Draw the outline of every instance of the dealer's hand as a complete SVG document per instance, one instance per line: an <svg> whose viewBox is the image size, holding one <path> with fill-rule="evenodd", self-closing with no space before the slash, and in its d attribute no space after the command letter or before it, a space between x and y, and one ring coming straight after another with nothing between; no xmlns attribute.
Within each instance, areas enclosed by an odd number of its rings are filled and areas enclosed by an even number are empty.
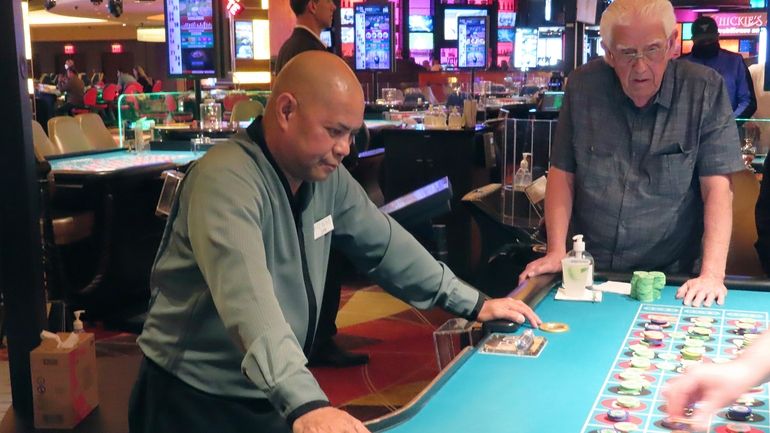
<svg viewBox="0 0 770 433"><path fill-rule="evenodd" d="M683 299L684 305L698 307L702 304L707 307L711 306L715 299L718 305L723 305L727 293L727 289L722 278L713 277L701 275L684 283L678 290L676 294L676 299Z"/></svg>
<svg viewBox="0 0 770 433"><path fill-rule="evenodd" d="M353 417L346 412L332 407L326 407L313 410L297 418L292 427L293 433L371 433L358 419Z"/></svg>
<svg viewBox="0 0 770 433"><path fill-rule="evenodd" d="M564 258L565 254L557 253L550 253L542 257L529 263L524 270L519 276L519 283L529 278L544 274L560 272L562 268L561 261Z"/></svg>
<svg viewBox="0 0 770 433"><path fill-rule="evenodd" d="M478 315L477 320L481 322L498 319L503 319L521 323L528 320L534 328L538 328L542 322L535 312L526 304L522 301L510 298L500 298L498 299L492 299L485 301Z"/></svg>

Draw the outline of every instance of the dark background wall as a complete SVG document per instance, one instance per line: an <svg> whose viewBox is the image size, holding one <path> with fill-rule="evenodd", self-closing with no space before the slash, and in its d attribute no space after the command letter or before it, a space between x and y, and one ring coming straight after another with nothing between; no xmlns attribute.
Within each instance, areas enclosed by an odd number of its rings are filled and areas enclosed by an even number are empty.
<svg viewBox="0 0 770 433"><path fill-rule="evenodd" d="M167 79L167 61L165 57L165 44L140 42L135 40L122 40L117 42L123 44L123 53L132 53L136 65L142 66L151 78L164 80L164 90L173 90L172 80ZM106 72L103 57L109 58L111 54L111 44L116 41L79 41L71 42L75 47L77 55L73 56L78 72L84 72L90 75L94 72ZM32 46L35 77L39 77L41 73L60 73L64 71L64 63L60 60L67 57L63 54L65 42L33 42ZM118 80L113 72L109 76L105 75L104 80L108 83Z"/></svg>

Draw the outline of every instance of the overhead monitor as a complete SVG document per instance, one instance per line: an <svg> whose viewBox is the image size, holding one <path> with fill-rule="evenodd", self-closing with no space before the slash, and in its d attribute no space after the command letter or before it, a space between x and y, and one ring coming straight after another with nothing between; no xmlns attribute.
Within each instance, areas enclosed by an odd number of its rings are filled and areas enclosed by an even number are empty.
<svg viewBox="0 0 770 433"><path fill-rule="evenodd" d="M345 26L350 26L354 25L354 8L340 8L340 25Z"/></svg>
<svg viewBox="0 0 770 433"><path fill-rule="evenodd" d="M327 46L325 47L331 47L333 43L331 31L327 29L328 30L323 30L320 35L320 38L322 42Z"/></svg>
<svg viewBox="0 0 770 433"><path fill-rule="evenodd" d="M165 0L164 5L169 77L190 77L195 78L214 77L218 75L217 65L218 57L217 42L215 36L218 32L217 26L219 10L219 2L214 0Z"/></svg>
<svg viewBox="0 0 770 433"><path fill-rule="evenodd" d="M355 35L355 62L356 70L383 71L392 70L394 65L394 17L392 3L359 3L354 5Z"/></svg>
<svg viewBox="0 0 770 433"><path fill-rule="evenodd" d="M235 55L236 59L252 59L254 56L254 40L253 23L250 21L241 21L239 20L234 22L235 38Z"/></svg>
<svg viewBox="0 0 770 433"><path fill-rule="evenodd" d="M537 66L557 66L563 59L563 28L559 27L542 27L538 29L537 56Z"/></svg>
<svg viewBox="0 0 770 433"><path fill-rule="evenodd" d="M498 27L514 27L515 21L516 13L511 11L498 11Z"/></svg>
<svg viewBox="0 0 770 433"><path fill-rule="evenodd" d="M433 37L433 33L409 33L409 46L410 50L433 50L434 44Z"/></svg>
<svg viewBox="0 0 770 433"><path fill-rule="evenodd" d="M342 43L346 43L353 44L355 39L354 32L354 28L352 27L341 27L341 41Z"/></svg>
<svg viewBox="0 0 770 433"><path fill-rule="evenodd" d="M488 30L488 17L484 16L464 16L458 18L458 67L467 69L484 68L487 62Z"/></svg>
<svg viewBox="0 0 770 433"><path fill-rule="evenodd" d="M444 39L448 41L451 40L457 40L457 18L463 16L487 16L488 12L487 9L461 8L446 8L444 11Z"/></svg>
<svg viewBox="0 0 770 433"><path fill-rule="evenodd" d="M433 32L433 17L425 15L409 15L408 26L410 32Z"/></svg>
<svg viewBox="0 0 770 433"><path fill-rule="evenodd" d="M514 42L514 29L510 28L498 28L497 32L498 36L498 43L503 42Z"/></svg>
<svg viewBox="0 0 770 433"><path fill-rule="evenodd" d="M692 22L683 22L682 25L682 39L683 41L692 40Z"/></svg>
<svg viewBox="0 0 770 433"><path fill-rule="evenodd" d="M514 54L514 66L517 68L532 68L537 66L538 52L537 54L538 44L538 30L531 28L517 28L516 30Z"/></svg>

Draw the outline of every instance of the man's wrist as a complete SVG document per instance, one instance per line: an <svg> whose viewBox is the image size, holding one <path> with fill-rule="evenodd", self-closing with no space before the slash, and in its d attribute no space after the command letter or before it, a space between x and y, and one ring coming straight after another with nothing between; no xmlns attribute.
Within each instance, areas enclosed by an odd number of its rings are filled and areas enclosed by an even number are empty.
<svg viewBox="0 0 770 433"><path fill-rule="evenodd" d="M700 277L711 278L717 279L721 281L724 281L725 277L725 273L724 271L720 272L708 269L702 269L700 273Z"/></svg>

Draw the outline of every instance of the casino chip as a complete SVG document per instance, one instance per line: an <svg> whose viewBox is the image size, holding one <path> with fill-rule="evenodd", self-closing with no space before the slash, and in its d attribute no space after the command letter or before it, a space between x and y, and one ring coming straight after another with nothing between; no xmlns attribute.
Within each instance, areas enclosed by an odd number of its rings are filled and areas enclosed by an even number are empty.
<svg viewBox="0 0 770 433"><path fill-rule="evenodd" d="M745 421L750 420L752 414L752 410L750 407L742 405L734 405L729 407L726 415L730 420L737 421Z"/></svg>
<svg viewBox="0 0 770 433"><path fill-rule="evenodd" d="M628 413L626 410L620 409L610 409L607 413L607 418L612 421L617 422L626 421L628 418Z"/></svg>
<svg viewBox="0 0 770 433"><path fill-rule="evenodd" d="M613 425L613 426L618 433L630 433L636 430L637 430L638 426L636 424L629 422L618 422Z"/></svg>
<svg viewBox="0 0 770 433"><path fill-rule="evenodd" d="M553 322L543 322L539 327L539 329L545 332L558 333L566 332L569 330L569 326L565 323Z"/></svg>
<svg viewBox="0 0 770 433"><path fill-rule="evenodd" d="M726 426L726 430L730 433L748 433L752 430L750 426L745 424L732 423L728 423Z"/></svg>
<svg viewBox="0 0 770 433"><path fill-rule="evenodd" d="M617 406L626 408L630 408L632 409L641 406L641 402L638 398L631 396L619 396L615 402Z"/></svg>

